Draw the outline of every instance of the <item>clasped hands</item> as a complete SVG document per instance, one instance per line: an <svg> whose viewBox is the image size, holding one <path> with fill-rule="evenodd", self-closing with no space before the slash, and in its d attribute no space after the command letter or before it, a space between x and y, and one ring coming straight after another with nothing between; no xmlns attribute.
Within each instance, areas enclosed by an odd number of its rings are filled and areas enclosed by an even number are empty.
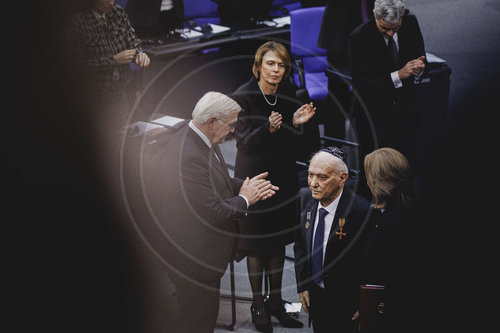
<svg viewBox="0 0 500 333"><path fill-rule="evenodd" d="M252 205L261 200L265 200L273 196L279 189L279 187L272 185L270 181L264 178L268 176L268 172L264 172L250 179L247 177L244 181L240 189L239 195L243 196L248 200L248 204Z"/></svg>
<svg viewBox="0 0 500 333"><path fill-rule="evenodd" d="M129 49L120 52L113 57L113 58L117 64L121 65L130 63L134 61L135 64L141 67L146 67L150 64L150 60L146 53L140 52L138 54L136 49Z"/></svg>
<svg viewBox="0 0 500 333"><path fill-rule="evenodd" d="M301 125L307 123L314 115L317 107L314 107L312 102L303 105L293 113L293 124L297 129ZM269 117L269 132L272 133L280 129L281 125L282 125L283 119L282 115L278 112L272 111Z"/></svg>
<svg viewBox="0 0 500 333"><path fill-rule="evenodd" d="M420 56L419 58L412 60L411 60L402 68L398 71L399 78L401 79L405 79L409 77L411 76L409 75L417 76L424 70L425 66L424 60L426 56Z"/></svg>

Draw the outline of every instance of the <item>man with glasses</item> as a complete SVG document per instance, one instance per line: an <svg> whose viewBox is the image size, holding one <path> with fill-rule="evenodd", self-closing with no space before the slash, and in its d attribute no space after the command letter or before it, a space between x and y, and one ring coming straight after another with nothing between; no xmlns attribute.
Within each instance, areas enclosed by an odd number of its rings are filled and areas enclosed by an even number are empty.
<svg viewBox="0 0 500 333"><path fill-rule="evenodd" d="M244 216L249 206L273 196L278 188L265 179L267 171L252 178L243 180L230 177L224 159L218 146L234 128L241 108L236 102L224 94L216 92L207 92L197 103L192 113L192 119L173 134L162 151L152 158L148 171L154 174L148 176L146 187L152 213L156 218L161 235L155 240L171 281L175 287L175 293L172 297L179 315L169 328L178 332L206 333L213 332L218 314L220 280L234 254L239 219Z"/></svg>
<svg viewBox="0 0 500 333"><path fill-rule="evenodd" d="M357 108L355 116L359 139L362 147L362 158L368 153L379 147L390 147L399 150L409 159L411 164L415 163L416 107L414 81L421 78L426 65L424 42L416 16L410 15L402 0L376 0L374 4L374 17L365 23L357 27L349 36L349 59L352 77L354 86L361 97L362 103L357 103Z"/></svg>

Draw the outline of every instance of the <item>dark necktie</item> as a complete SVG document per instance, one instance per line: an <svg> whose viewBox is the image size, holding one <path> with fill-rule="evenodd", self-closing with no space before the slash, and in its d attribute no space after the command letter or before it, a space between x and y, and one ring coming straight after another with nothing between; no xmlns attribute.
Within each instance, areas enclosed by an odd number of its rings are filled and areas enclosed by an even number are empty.
<svg viewBox="0 0 500 333"><path fill-rule="evenodd" d="M322 280L323 255L323 247L325 228L325 223L324 218L329 212L325 209L320 207L319 213L318 224L316 230L313 246L312 267L312 275L315 283L319 285Z"/></svg>
<svg viewBox="0 0 500 333"><path fill-rule="evenodd" d="M399 68L399 57L397 45L392 36L390 36L388 42L388 47L392 56L394 66L394 70L398 70Z"/></svg>

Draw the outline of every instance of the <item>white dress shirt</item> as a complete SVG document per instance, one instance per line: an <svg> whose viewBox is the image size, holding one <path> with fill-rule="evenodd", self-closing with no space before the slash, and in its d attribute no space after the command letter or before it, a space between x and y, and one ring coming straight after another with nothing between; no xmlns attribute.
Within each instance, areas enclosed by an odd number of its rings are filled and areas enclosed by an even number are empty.
<svg viewBox="0 0 500 333"><path fill-rule="evenodd" d="M322 206L321 202L318 203L318 205L315 217L313 235L313 240L315 239L317 226L319 221L319 209L322 208L326 209L328 212L324 219L325 221L325 228L323 242L323 264L325 259L326 249L329 237L330 232L333 226L333 221L338 205L341 196L343 191L342 190L339 196L329 205L326 207ZM324 288L324 284L321 280L320 287Z"/></svg>

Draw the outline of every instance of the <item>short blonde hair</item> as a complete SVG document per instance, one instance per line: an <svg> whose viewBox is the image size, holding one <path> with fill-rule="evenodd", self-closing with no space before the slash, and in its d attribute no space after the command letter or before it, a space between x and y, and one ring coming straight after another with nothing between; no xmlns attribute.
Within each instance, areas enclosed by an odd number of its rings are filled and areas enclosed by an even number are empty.
<svg viewBox="0 0 500 333"><path fill-rule="evenodd" d="M259 47L256 52L252 69L252 71L256 79L259 80L260 78L260 68L262 65L264 55L268 52L271 51L283 61L285 66L285 73L283 78L286 79L290 75L291 69L291 58L287 50L283 44L273 41L268 41Z"/></svg>
<svg viewBox="0 0 500 333"><path fill-rule="evenodd" d="M413 201L415 196L412 176L409 163L406 157L398 151L392 148L380 148L366 155L364 162L365 173L367 182L370 187L375 200L374 207L379 208L385 207L392 202L399 202L408 207Z"/></svg>

